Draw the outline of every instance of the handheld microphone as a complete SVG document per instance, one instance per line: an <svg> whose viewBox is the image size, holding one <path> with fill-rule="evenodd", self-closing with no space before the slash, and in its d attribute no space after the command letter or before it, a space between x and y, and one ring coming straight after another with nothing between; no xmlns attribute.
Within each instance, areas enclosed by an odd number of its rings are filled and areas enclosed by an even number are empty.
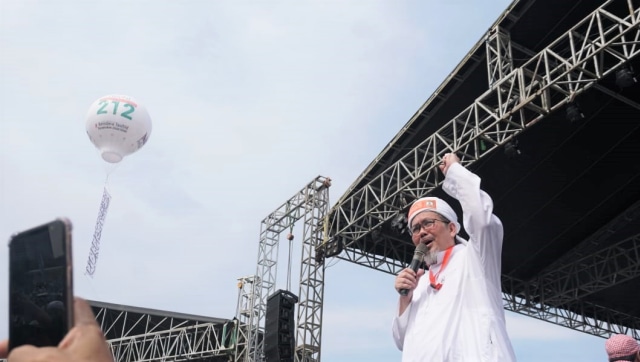
<svg viewBox="0 0 640 362"><path fill-rule="evenodd" d="M422 264L424 260L424 256L428 250L427 244L421 243L416 247L413 258L409 267L415 272L417 272L419 268ZM403 296L407 295L409 291L408 289L400 289L399 293Z"/></svg>

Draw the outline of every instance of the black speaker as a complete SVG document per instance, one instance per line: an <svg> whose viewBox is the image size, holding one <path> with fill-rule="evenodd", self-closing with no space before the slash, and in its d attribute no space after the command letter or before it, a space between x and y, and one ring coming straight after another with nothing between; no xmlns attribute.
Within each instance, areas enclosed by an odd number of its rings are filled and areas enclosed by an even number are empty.
<svg viewBox="0 0 640 362"><path fill-rule="evenodd" d="M294 360L295 337L295 305L298 301L298 297L290 292L285 290L279 290L272 295L268 297L265 320L264 353L266 362L288 362Z"/></svg>

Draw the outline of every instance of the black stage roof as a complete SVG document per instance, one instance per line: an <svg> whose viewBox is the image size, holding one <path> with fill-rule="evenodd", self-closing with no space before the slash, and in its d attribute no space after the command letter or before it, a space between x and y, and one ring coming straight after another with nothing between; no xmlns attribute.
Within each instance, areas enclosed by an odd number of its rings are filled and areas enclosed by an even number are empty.
<svg viewBox="0 0 640 362"><path fill-rule="evenodd" d="M609 76L574 99L586 118L572 122L568 121L563 108L549 115L516 137L521 154L510 159L501 147L468 167L482 177L482 188L491 195L495 204L495 213L502 219L505 229L502 272L504 284L511 280L531 281L571 263L573 269L580 268L580 257L591 267L602 258L610 258L598 275L597 268L581 274L579 270L567 271L573 276L566 281L573 284L559 287L548 293L562 294L558 288L570 288L580 302L633 317L626 326L640 331L640 259L639 251L640 224L640 83L623 89L616 85L614 76ZM343 196L341 200L348 199L481 96L489 88L484 36L437 90ZM514 46L514 68L529 59L526 50L537 53L605 2L594 0L562 1L554 0L514 1L496 23L510 34L511 42L525 50L519 51ZM372 247L362 252L382 255L402 243L407 242L398 254L386 256L408 263L414 253L409 237L397 235L388 219L382 227L382 239L387 245L376 243L358 244ZM553 306L600 318L596 312L587 312L565 302L559 302ZM637 9L638 1L619 0L613 4L623 10L631 4ZM622 252L614 250L603 256L602 250L624 240ZM640 70L640 59L634 58L628 63L637 75ZM626 272L616 280L616 270L606 270L612 265ZM449 199L440 188L436 188L432 194Z"/></svg>

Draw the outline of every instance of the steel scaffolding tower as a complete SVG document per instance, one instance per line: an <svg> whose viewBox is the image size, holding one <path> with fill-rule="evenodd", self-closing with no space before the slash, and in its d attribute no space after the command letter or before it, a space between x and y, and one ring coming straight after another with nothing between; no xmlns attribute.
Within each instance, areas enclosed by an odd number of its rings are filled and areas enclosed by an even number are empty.
<svg viewBox="0 0 640 362"><path fill-rule="evenodd" d="M323 240L325 226L324 222L329 206L329 188L331 184L330 178L318 176L261 222L261 228L256 276L240 279L239 287L240 291L237 315L240 322L236 361L247 362L259 362L264 360L264 343L263 339L267 297L275 292L279 238L282 232L292 228L295 222L304 218L298 307L295 361L320 361L320 350L322 310L324 291L324 256L315 252ZM241 340L246 335L246 342Z"/></svg>
<svg viewBox="0 0 640 362"><path fill-rule="evenodd" d="M249 353L249 336L250 328L258 318L257 309L255 305L256 300L255 296L257 285L257 276L246 276L238 279L238 288L239 290L236 317L238 324L236 339L235 361L245 361ZM256 335L256 338L261 338L260 336Z"/></svg>
<svg viewBox="0 0 640 362"><path fill-rule="evenodd" d="M611 0L606 2L538 53L530 52L512 43L508 33L496 26L487 36L486 43L489 89L459 114L376 176L361 176L331 210L329 217L329 240L324 246L328 248L345 248L338 258L394 274L398 273L404 266L398 256L406 253L398 247L386 242L384 253L370 253L378 239L373 234L388 222L404 213L408 201L427 195L440 185L442 178L437 167L442 155L449 152L457 152L463 165L468 166L483 158L547 116L574 100L576 96L593 87L637 108L637 104L598 85L599 81L615 72L640 53L640 9L635 1L627 0L627 7L615 7L621 1ZM590 322L580 313L596 306L587 306L574 296L570 308L563 311L543 304L549 299L541 299L538 303L513 285L540 288L537 284L503 278L505 308L597 335L606 335L624 329L615 325L625 323L629 318L604 310L598 310L598 319L607 323ZM614 277L616 266L598 264L588 266L584 263L575 262L568 267L555 271L554 278L563 273L563 280L571 281L578 268L586 268L604 281ZM640 276L637 258L634 265L624 268L625 278ZM513 62L513 51L523 52L527 60L516 68ZM563 301L573 292L555 291L550 298L556 301ZM595 258L614 255L620 249L602 250ZM625 241L633 252L637 253L637 237ZM589 287L590 293L603 288L605 283L595 283ZM391 143L388 149L392 151L397 148ZM633 325L640 325L636 320Z"/></svg>

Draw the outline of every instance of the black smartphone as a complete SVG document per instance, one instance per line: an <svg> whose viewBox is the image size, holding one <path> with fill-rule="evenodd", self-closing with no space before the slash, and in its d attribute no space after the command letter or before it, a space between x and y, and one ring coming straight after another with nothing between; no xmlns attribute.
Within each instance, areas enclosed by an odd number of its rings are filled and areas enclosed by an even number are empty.
<svg viewBox="0 0 640 362"><path fill-rule="evenodd" d="M73 298L71 236L71 223L68 219L60 218L48 223L13 235L9 244L9 349L26 344L39 347L58 345L73 325Z"/></svg>

